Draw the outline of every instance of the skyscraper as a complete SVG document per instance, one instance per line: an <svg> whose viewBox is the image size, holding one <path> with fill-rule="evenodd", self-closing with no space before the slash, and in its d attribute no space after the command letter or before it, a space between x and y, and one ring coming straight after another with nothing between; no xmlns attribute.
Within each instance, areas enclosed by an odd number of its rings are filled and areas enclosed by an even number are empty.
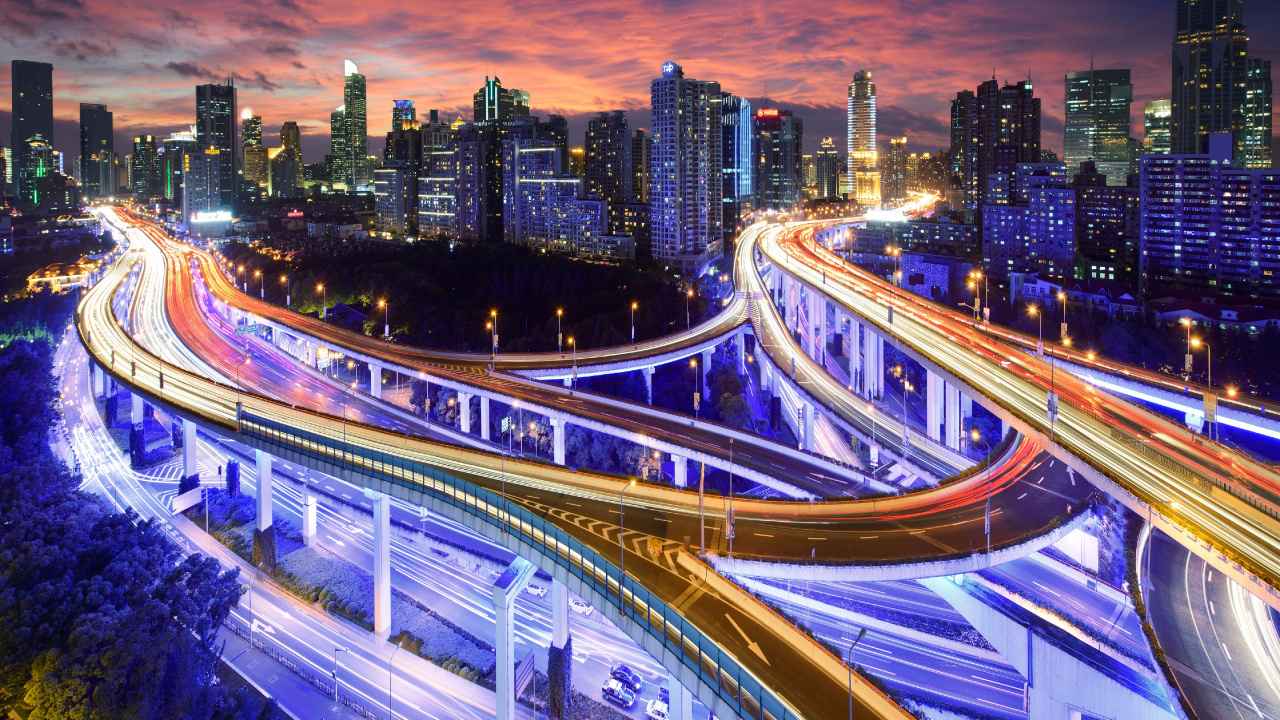
<svg viewBox="0 0 1280 720"><path fill-rule="evenodd" d="M24 164L23 156L30 148L35 147L42 152L45 147L52 147L53 138L52 83L52 64L17 59L11 62L12 122L10 143L13 153L14 176L18 196L26 202L35 204L36 184L39 177L34 174L44 167L43 159ZM34 146L29 143L34 137L40 142Z"/></svg>
<svg viewBox="0 0 1280 720"><path fill-rule="evenodd" d="M885 200L897 203L904 201L907 197L907 167L908 163L907 138L891 138L882 165L882 195Z"/></svg>
<svg viewBox="0 0 1280 720"><path fill-rule="evenodd" d="M1130 130L1130 106L1133 92L1129 69L1096 70L1091 67L1088 71L1068 72L1065 77L1065 109L1064 160L1070 173L1078 172L1082 162L1093 161L1098 171L1107 177L1108 184L1122 186L1130 170L1129 144Z"/></svg>
<svg viewBox="0 0 1280 720"><path fill-rule="evenodd" d="M632 147L633 191L636 203L648 203L651 180L651 139L644 130L636 130L632 138Z"/></svg>
<svg viewBox="0 0 1280 720"><path fill-rule="evenodd" d="M789 110L763 107L755 112L752 123L755 155L752 165L754 169L755 208L791 211L802 199L801 154L803 131L803 122Z"/></svg>
<svg viewBox="0 0 1280 720"><path fill-rule="evenodd" d="M1143 154L1169 154L1171 150L1171 101L1166 99L1147 101L1144 106L1144 125Z"/></svg>
<svg viewBox="0 0 1280 720"><path fill-rule="evenodd" d="M366 77L358 72L357 66L349 60L344 60L344 98L341 130L343 135L340 154L336 142L334 148L334 159L335 165L333 181L335 185L342 183L346 185L349 192L370 185L371 180L366 159L368 151L366 93Z"/></svg>
<svg viewBox="0 0 1280 720"><path fill-rule="evenodd" d="M113 131L113 114L108 110L106 105L85 103L80 103L80 159L82 192L86 199L93 199L114 194L115 188L115 161Z"/></svg>
<svg viewBox="0 0 1280 720"><path fill-rule="evenodd" d="M416 111L413 100L393 100L391 131L405 128L406 122L413 126L417 126Z"/></svg>
<svg viewBox="0 0 1280 720"><path fill-rule="evenodd" d="M824 137L815 156L816 190L816 197L822 199L834 198L838 196L839 170L839 154L831 137Z"/></svg>
<svg viewBox="0 0 1280 720"><path fill-rule="evenodd" d="M721 98L722 144L723 210L722 214L723 232L726 242L731 242L740 229L742 213L750 208L754 193L753 115L750 100L722 91Z"/></svg>
<svg viewBox="0 0 1280 720"><path fill-rule="evenodd" d="M967 131L964 137L962 174L966 208L976 209L991 196L1010 192L1009 184L1017 164L1041 162L1040 132L1041 128L1041 100L1034 97L1033 86L1030 80L1002 86L992 79L979 86L971 98L959 98L953 107L967 105Z"/></svg>
<svg viewBox="0 0 1280 720"><path fill-rule="evenodd" d="M491 79L486 75L484 86L473 95L473 122L488 121L502 123L508 123L515 120L515 101L512 90L504 88L500 79L496 76ZM526 104L529 95L523 94Z"/></svg>
<svg viewBox="0 0 1280 720"><path fill-rule="evenodd" d="M651 96L653 143L652 149L651 212L652 252L654 260L687 276L695 276L713 256L720 254L722 238L722 119L719 83L685 78L682 68L673 61L662 65L662 76L651 81Z"/></svg>
<svg viewBox="0 0 1280 720"><path fill-rule="evenodd" d="M1243 0L1177 0L1172 65L1171 152L1178 155L1202 153L1206 134L1233 132L1233 165L1238 168L1268 168L1271 139L1270 61L1248 58L1248 38L1243 21ZM1266 91L1250 95L1251 89L1262 90ZM1265 114L1266 124L1260 123Z"/></svg>
<svg viewBox="0 0 1280 720"><path fill-rule="evenodd" d="M855 197L860 204L878 205L880 198L880 179L878 171L877 135L877 107L876 90L871 71L862 69L857 72L848 88L847 108L848 126L848 171Z"/></svg>
<svg viewBox="0 0 1280 720"><path fill-rule="evenodd" d="M243 178L246 183L251 183L259 187L267 187L270 179L269 159L267 149L262 143L262 137L261 116L253 115L247 108L242 115L242 126L241 133L243 153Z"/></svg>
<svg viewBox="0 0 1280 720"><path fill-rule="evenodd" d="M620 109L609 113L602 112L589 120L585 137L585 161L586 191L590 196L605 200L611 204L631 203L633 199L633 179L631 136L626 113ZM557 174L564 174L560 168L556 168Z"/></svg>
<svg viewBox="0 0 1280 720"><path fill-rule="evenodd" d="M252 114L250 110L246 108L242 115L242 123L241 138L242 146L258 145L262 145L262 120L261 116Z"/></svg>
<svg viewBox="0 0 1280 720"><path fill-rule="evenodd" d="M219 173L217 187L221 209L230 210L233 206L240 174L238 163L239 153L236 147L236 92L233 81L230 77L225 85L205 84L196 86L196 140L202 150L213 148L218 151L218 161L205 164L205 169L214 168Z"/></svg>
<svg viewBox="0 0 1280 720"><path fill-rule="evenodd" d="M131 160L132 176L132 190L135 196L141 198L145 203L153 196L161 193L160 179L158 171L158 148L155 137L151 135L142 135L134 138Z"/></svg>

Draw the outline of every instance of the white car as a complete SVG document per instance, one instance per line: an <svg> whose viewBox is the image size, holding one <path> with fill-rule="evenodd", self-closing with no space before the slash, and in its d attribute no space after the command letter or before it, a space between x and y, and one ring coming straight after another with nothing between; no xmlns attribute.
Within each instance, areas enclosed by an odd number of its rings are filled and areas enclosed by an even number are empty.
<svg viewBox="0 0 1280 720"><path fill-rule="evenodd" d="M541 598L546 596L547 592L546 588L530 584L525 586L525 591L533 596Z"/></svg>
<svg viewBox="0 0 1280 720"><path fill-rule="evenodd" d="M668 704L659 700L647 700L646 718L649 720L668 720Z"/></svg>
<svg viewBox="0 0 1280 720"><path fill-rule="evenodd" d="M590 616L594 610L592 606L581 600L576 598L570 598L568 602L569 609L578 614L584 616Z"/></svg>

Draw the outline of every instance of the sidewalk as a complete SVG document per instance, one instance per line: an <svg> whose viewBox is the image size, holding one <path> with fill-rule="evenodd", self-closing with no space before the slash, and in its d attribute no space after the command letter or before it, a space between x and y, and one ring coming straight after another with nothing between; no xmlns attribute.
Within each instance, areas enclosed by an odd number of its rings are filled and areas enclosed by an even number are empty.
<svg viewBox="0 0 1280 720"><path fill-rule="evenodd" d="M225 643L222 657L226 664L265 696L275 699L283 712L295 720L362 720L360 716L345 707L336 704L332 696L321 693L319 689L304 680L297 674L258 649L250 649L248 642L224 626L219 630L219 640Z"/></svg>

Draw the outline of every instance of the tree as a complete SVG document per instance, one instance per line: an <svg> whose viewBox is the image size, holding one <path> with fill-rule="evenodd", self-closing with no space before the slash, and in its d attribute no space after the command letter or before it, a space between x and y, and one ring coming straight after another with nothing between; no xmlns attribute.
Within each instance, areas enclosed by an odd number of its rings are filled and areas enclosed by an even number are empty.
<svg viewBox="0 0 1280 720"><path fill-rule="evenodd" d="M237 497L240 493L241 489L240 474L240 466L238 461L234 459L229 459L226 468L226 483L225 481L227 495L232 498Z"/></svg>
<svg viewBox="0 0 1280 720"><path fill-rule="evenodd" d="M557 648L553 645L548 649L549 710L550 717L557 720L566 720L570 715L573 691L572 686L572 637L567 637L563 648Z"/></svg>

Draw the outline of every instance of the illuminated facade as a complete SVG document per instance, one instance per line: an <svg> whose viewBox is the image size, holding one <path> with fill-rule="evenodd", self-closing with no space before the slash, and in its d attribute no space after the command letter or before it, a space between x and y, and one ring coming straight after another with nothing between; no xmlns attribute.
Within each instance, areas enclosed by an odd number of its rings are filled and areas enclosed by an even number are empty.
<svg viewBox="0 0 1280 720"><path fill-rule="evenodd" d="M240 176L238 159L240 154L236 142L237 129L236 92L233 81L230 77L225 84L204 84L196 87L196 139L201 149L215 148L222 159L217 165L219 174L217 183L220 208L230 209L233 205Z"/></svg>
<svg viewBox="0 0 1280 720"><path fill-rule="evenodd" d="M908 185L908 162L907 137L890 138L889 145L881 163L881 184L882 196L887 202L900 203L906 200Z"/></svg>
<svg viewBox="0 0 1280 720"><path fill-rule="evenodd" d="M754 169L755 208L791 211L802 199L801 154L803 131L803 122L789 110L763 107L756 111L753 117L753 136L755 159L752 165Z"/></svg>
<svg viewBox="0 0 1280 720"><path fill-rule="evenodd" d="M1101 174L1106 175L1110 185L1124 185L1131 166L1129 150L1130 126L1130 107L1133 95L1129 69L1091 70L1067 73L1065 77L1065 107L1064 160L1070 173L1078 172L1082 162L1093 161Z"/></svg>
<svg viewBox="0 0 1280 720"><path fill-rule="evenodd" d="M584 155L586 188L587 195L605 200L611 204L630 203L633 198L632 146L626 113L619 110L611 113L599 113L588 121L585 139Z"/></svg>
<svg viewBox="0 0 1280 720"><path fill-rule="evenodd" d="M822 140L819 150L815 153L816 198L825 199L835 198L839 196L839 154L831 137L827 137Z"/></svg>
<svg viewBox="0 0 1280 720"><path fill-rule="evenodd" d="M871 71L864 69L857 72L848 88L847 106L848 166L851 190L858 203L867 206L878 206L880 201L881 185L877 147L877 103L876 90Z"/></svg>
<svg viewBox="0 0 1280 720"><path fill-rule="evenodd" d="M696 275L709 260L721 252L723 205L721 91L718 83L685 78L682 68L673 61L662 65L662 76L651 81L652 132L652 179L650 192L652 249L654 260L685 275Z"/></svg>
<svg viewBox="0 0 1280 720"><path fill-rule="evenodd" d="M411 186L416 185L415 178L406 167L400 166L382 167L374 171L375 230L389 237L400 238L411 232L410 214L414 209Z"/></svg>
<svg viewBox="0 0 1280 720"><path fill-rule="evenodd" d="M333 185L353 191L357 188L368 186L371 181L368 162L366 79L349 59L344 64L344 104L331 114L331 153L332 157L331 176Z"/></svg>
<svg viewBox="0 0 1280 720"><path fill-rule="evenodd" d="M131 189L134 195L146 201L159 192L160 181L157 165L158 156L156 138L151 135L142 135L134 138L131 159Z"/></svg>
<svg viewBox="0 0 1280 720"><path fill-rule="evenodd" d="M223 156L218 149L209 147L183 156L183 187L182 200L183 222L190 224L201 213L215 213L228 208L222 204L220 184L222 175Z"/></svg>
<svg viewBox="0 0 1280 720"><path fill-rule="evenodd" d="M1075 190L1069 186L1064 164L1056 163L1016 165L1012 174L1014 189L1008 203L986 203L982 207L983 266L994 279L1004 279L1015 273L1038 272L1048 277L1074 277L1076 219Z"/></svg>
<svg viewBox="0 0 1280 720"><path fill-rule="evenodd" d="M722 216L724 239L730 243L740 229L742 214L752 208L754 189L754 165L752 121L753 114L750 101L746 98L722 92L721 96L723 208Z"/></svg>
<svg viewBox="0 0 1280 720"><path fill-rule="evenodd" d="M80 161L82 194L88 199L114 195L116 190L114 140L113 135L113 115L105 105L98 104L80 103Z"/></svg>
<svg viewBox="0 0 1280 720"><path fill-rule="evenodd" d="M42 160L27 162L23 155L33 146L29 143L35 138L46 145L51 145L53 141L52 78L52 64L21 60L12 60L11 67L12 118L10 142L12 157L7 165L15 183L17 195L24 203L35 204L38 176L34 174L45 166Z"/></svg>
<svg viewBox="0 0 1280 720"><path fill-rule="evenodd" d="M1041 100L1034 97L1033 85L1030 80L1001 86L994 79L981 84L974 93L961 93L953 104L953 142L959 140L961 146L952 148L953 159L960 156L960 175L963 191L963 203L967 209L977 209L990 195L1008 192L1008 188L988 187L992 181L1009 181L1017 165L1041 162Z"/></svg>
<svg viewBox="0 0 1280 720"><path fill-rule="evenodd" d="M1143 154L1169 154L1171 150L1171 101L1166 99L1151 101L1147 101L1144 106L1144 123Z"/></svg>

